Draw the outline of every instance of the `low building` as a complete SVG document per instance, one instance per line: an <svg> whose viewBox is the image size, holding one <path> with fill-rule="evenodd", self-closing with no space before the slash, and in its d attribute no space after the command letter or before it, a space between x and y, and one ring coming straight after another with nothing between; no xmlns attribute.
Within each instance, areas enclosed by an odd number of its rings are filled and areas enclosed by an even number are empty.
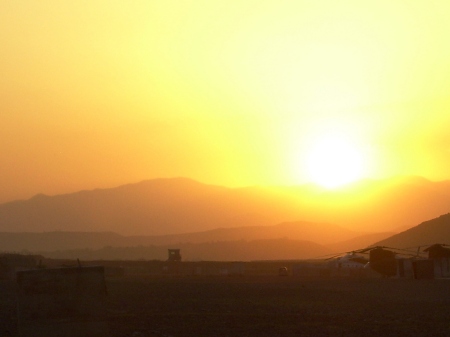
<svg viewBox="0 0 450 337"><path fill-rule="evenodd" d="M11 280L16 277L16 272L22 270L34 269L38 267L39 263L43 258L42 256L34 255L27 255L12 253L4 253L0 255L0 279L6 279Z"/></svg>
<svg viewBox="0 0 450 337"><path fill-rule="evenodd" d="M73 337L105 337L110 336L107 323L106 306L106 298L107 294L103 267L77 267L29 270L17 272L18 296L18 319L20 336L27 337L58 337L62 336Z"/></svg>
<svg viewBox="0 0 450 337"><path fill-rule="evenodd" d="M410 278L410 279L414 278L414 270L413 265L414 259L412 258L406 258L398 257L397 259L396 257L397 265L397 275L395 275L399 278Z"/></svg>
<svg viewBox="0 0 450 337"><path fill-rule="evenodd" d="M446 248L441 244L435 244L423 250L428 253L428 258L433 261L434 267L434 273L435 277L442 278L450 278L450 248Z"/></svg>
<svg viewBox="0 0 450 337"><path fill-rule="evenodd" d="M180 249L168 249L168 261L171 262L180 262L182 258L180 253Z"/></svg>
<svg viewBox="0 0 450 337"><path fill-rule="evenodd" d="M429 259L425 259L423 260L417 260L413 261L413 265L414 277L416 279L433 279L435 278L434 267L434 261Z"/></svg>

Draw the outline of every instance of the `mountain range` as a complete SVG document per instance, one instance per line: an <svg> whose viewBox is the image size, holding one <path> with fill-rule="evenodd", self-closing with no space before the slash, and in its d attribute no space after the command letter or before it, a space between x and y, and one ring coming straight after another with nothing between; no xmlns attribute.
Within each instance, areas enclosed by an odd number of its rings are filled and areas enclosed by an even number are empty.
<svg viewBox="0 0 450 337"><path fill-rule="evenodd" d="M80 249L91 250L97 250L107 247L143 247L156 246L163 247L190 245L211 244L238 242L244 243L262 241L268 243L272 240L289 240L293 242L310 242L317 246L315 250L319 255L329 253L337 249L344 250L350 250L364 247L374 242L375 238L379 239L388 237L394 233L361 234L336 225L304 222L290 222L269 226L253 226L233 228L221 228L207 231L181 234L148 236L125 236L111 232L28 232L22 233L0 232L0 245L3 251L16 251L25 250L33 252L67 251ZM284 247L280 247L277 251L282 251Z"/></svg>
<svg viewBox="0 0 450 337"><path fill-rule="evenodd" d="M109 189L101 189L54 196L37 195L31 199L0 204L0 246L2 251L21 251L40 252L61 257L124 258L166 258L167 248L175 246L184 250L184 256L190 259L271 259L304 258L357 249L372 245L407 247L450 241L449 222L446 214L450 209L450 182L433 182L416 177L384 181L363 181L341 190L327 191L314 186L229 188L204 184L185 178L151 180Z"/></svg>
<svg viewBox="0 0 450 337"><path fill-rule="evenodd" d="M204 184L185 178L157 179L106 189L100 189L53 196L37 195L31 199L0 204L0 232L80 231L95 232L113 232L123 235L163 235L205 231L220 228L233 228L247 226L268 226L284 222L307 221L317 223L331 223L360 233L381 232L397 232L450 211L450 181L434 182L415 177L394 180L378 181L362 181L341 190L326 190L310 185L287 187L262 187L230 188Z"/></svg>

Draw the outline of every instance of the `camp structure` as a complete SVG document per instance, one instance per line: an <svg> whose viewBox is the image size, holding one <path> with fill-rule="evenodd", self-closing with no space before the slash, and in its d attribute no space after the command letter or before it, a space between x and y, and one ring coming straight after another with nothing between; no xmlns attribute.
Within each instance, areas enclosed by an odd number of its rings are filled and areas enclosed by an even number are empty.
<svg viewBox="0 0 450 337"><path fill-rule="evenodd" d="M103 267L83 267L79 266L62 268L29 270L17 272L18 294L18 328L20 337L59 337L63 336L70 337L105 337L109 335L107 326L106 307L106 287Z"/></svg>
<svg viewBox="0 0 450 337"><path fill-rule="evenodd" d="M433 261L434 276L438 278L450 278L450 249L445 247L445 245L441 244L435 244L423 250L428 253L428 259Z"/></svg>
<svg viewBox="0 0 450 337"><path fill-rule="evenodd" d="M168 249L168 261L171 262L180 262L182 257L181 258L180 249Z"/></svg>
<svg viewBox="0 0 450 337"><path fill-rule="evenodd" d="M401 257L396 257L397 265L397 270L396 277L399 278L408 278L410 279L415 278L414 271L414 263L416 259L409 257L403 257L399 256Z"/></svg>
<svg viewBox="0 0 450 337"><path fill-rule="evenodd" d="M382 247L375 247L369 251L369 264L370 268L385 277L391 277L397 275L397 262L395 258L395 254L393 251L385 249Z"/></svg>
<svg viewBox="0 0 450 337"><path fill-rule="evenodd" d="M5 280L11 280L15 279L17 271L24 270L33 269L38 267L38 263L44 258L42 256L34 255L26 255L14 253L2 253L0 256L0 279Z"/></svg>

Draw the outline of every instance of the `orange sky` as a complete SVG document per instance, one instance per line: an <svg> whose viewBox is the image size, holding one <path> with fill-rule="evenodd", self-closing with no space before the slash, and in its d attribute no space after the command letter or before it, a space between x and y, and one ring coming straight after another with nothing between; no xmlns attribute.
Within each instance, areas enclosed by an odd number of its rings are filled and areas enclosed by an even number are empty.
<svg viewBox="0 0 450 337"><path fill-rule="evenodd" d="M383 178L398 175L421 175L433 180L450 179L450 20L450 4L446 1L319 1L188 0L182 1L7 1L0 3L0 135L0 202L20 198L27 198L37 193L54 194L116 185L159 177L186 176L203 182L231 186L305 183L312 179L307 171L308 151L330 133L337 132L355 147L364 165L359 177Z"/></svg>

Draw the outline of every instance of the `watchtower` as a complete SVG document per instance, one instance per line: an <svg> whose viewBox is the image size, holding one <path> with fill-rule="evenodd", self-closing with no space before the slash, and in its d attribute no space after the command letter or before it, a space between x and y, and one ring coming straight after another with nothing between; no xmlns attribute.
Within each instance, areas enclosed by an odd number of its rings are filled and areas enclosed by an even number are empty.
<svg viewBox="0 0 450 337"><path fill-rule="evenodd" d="M168 261L171 262L180 262L181 260L181 258L180 249L168 249Z"/></svg>

